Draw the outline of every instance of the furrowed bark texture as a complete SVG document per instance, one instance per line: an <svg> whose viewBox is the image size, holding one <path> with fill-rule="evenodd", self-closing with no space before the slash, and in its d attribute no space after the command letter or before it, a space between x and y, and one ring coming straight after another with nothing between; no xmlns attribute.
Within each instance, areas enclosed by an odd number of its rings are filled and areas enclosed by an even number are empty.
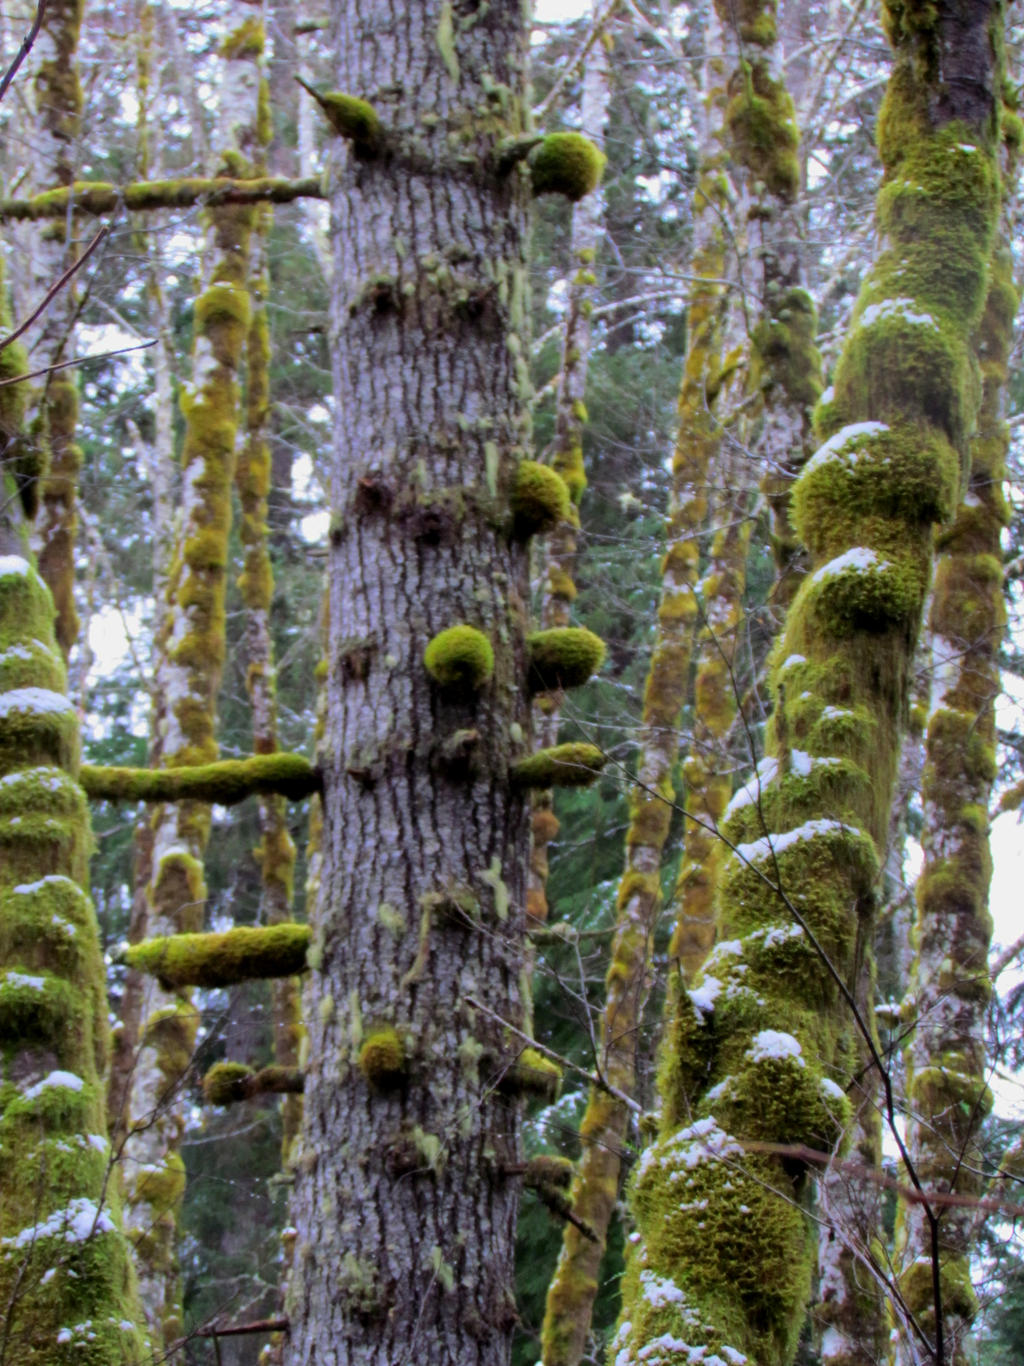
<svg viewBox="0 0 1024 1366"><path fill-rule="evenodd" d="M522 1047L464 999L476 996L499 1016L519 1024L528 814L508 783L508 764L523 754L529 721L524 689L525 548L509 536L508 494L526 442L525 265L528 190L523 171L499 177L489 156L501 138L522 133L526 30L519 5L457 11L441 0L408 6L393 0L332 1L329 22L336 88L370 102L379 117L386 153L361 159L339 143L332 173L331 347L338 418L332 461L322 855L306 998L309 1056L291 1219L297 1234L289 1297L288 1366L430 1362L439 1366L504 1366L515 1316L511 1294L514 1227L521 1174L516 1099L493 1089ZM455 730L477 732L470 749L445 747ZM452 625L467 628L436 641L428 673L424 650Z"/></svg>
<svg viewBox="0 0 1024 1366"><path fill-rule="evenodd" d="M591 316L597 280L594 268L603 233L604 198L597 192L582 199L573 209L571 255L573 272L569 280L551 464L568 486L572 505L570 513L546 538L541 619L545 628L570 626L576 592L575 573L579 528L579 506L586 487L583 446L586 419L585 394L592 340ZM527 909L531 922L546 923L549 909L547 899L548 845L559 833L550 789L534 796ZM603 148L609 98L608 53L603 39L591 48L583 75L581 130L599 148ZM546 747L557 743L561 709L559 693L548 693L535 702L535 724L539 742ZM596 20L601 4L595 0L591 17Z"/></svg>
<svg viewBox="0 0 1024 1366"><path fill-rule="evenodd" d="M951 516L978 399L969 345L985 300L988 261L998 212L997 103L1001 7L983 2L967 5L907 3L884 10L896 61L878 124L885 179L877 207L884 247L863 287L829 401L818 404L817 426L824 444L803 469L794 492L794 522L813 562L789 612L772 673L775 706L765 759L755 780L733 800L723 828L737 849L724 863L719 904L720 939L694 989L674 987L675 1009L661 1074L664 1109L660 1138L639 1163L634 1198L640 1238L627 1273L616 1366L668 1366L690 1347L705 1346L725 1359L775 1366L792 1361L809 1291L812 1259L807 1224L799 1208L807 1178L799 1162L743 1146L749 1142L830 1148L849 1122L849 1104L838 1082L852 1060L841 1044L850 1017L836 977L853 993L870 928L920 616L930 576L933 524ZM731 118L757 126L775 92L752 77L736 94ZM757 45L762 28L746 13L746 42Z"/></svg>
<svg viewBox="0 0 1024 1366"><path fill-rule="evenodd" d="M210 209L204 250L204 285L196 301L192 384L182 401L185 426L180 536L168 585L169 604L157 673L162 709L161 759L166 766L210 763L216 759L216 704L224 653L224 605L236 434L240 416L238 378L251 318L247 257L254 209L234 206ZM134 1245L143 1305L151 1335L158 1345L179 1338L182 1328L175 1226L184 1192L184 1165L178 1149L186 1115L181 1083L190 1063L199 1017L186 992L171 992L149 982L141 1008L140 1046L131 1077L124 1156L126 1223ZM159 936L200 929L206 893L203 860L210 829L209 807L197 800L159 807L153 815L152 880L148 894L148 935ZM228 168L245 170L243 150L251 150L256 111L258 51L247 43L234 53L227 39L221 69L218 140Z"/></svg>
<svg viewBox="0 0 1024 1366"><path fill-rule="evenodd" d="M691 655L698 612L699 537L707 518L709 473L721 446L722 428L713 408L721 381L723 320L728 298L721 282L728 272L725 218L730 194L720 153L704 162L694 199L695 243L692 270L697 279L688 308L689 343L679 397L679 430L673 457L671 500L655 645L645 687L636 787L632 793L624 872L619 885L616 930L611 950L601 1028L600 1074L621 1092L632 1094L636 1083L636 1054L657 916L661 905L660 868L675 796L672 774L678 756L680 718L688 690ZM571 1197L575 1211L598 1237L587 1239L573 1223L565 1226L561 1253L547 1298L542 1336L543 1366L576 1366L586 1347L609 1223L618 1195L629 1113L620 1100L594 1087L580 1129L583 1150ZM724 107L720 79L708 94L709 147Z"/></svg>
<svg viewBox="0 0 1024 1366"><path fill-rule="evenodd" d="M148 1355L137 1327L141 1317L110 1164L102 1080L109 1049L104 969L94 908L82 885L86 881L91 840L87 804L75 779L79 742L76 712L66 695L65 666L54 635L54 600L31 562L24 519L8 461L26 406L19 384L0 389L0 662L0 1306L0 1361L6 1366L139 1365ZM6 380L27 369L25 350L15 343L0 352L0 372ZM0 306L0 335L8 331L7 308Z"/></svg>
<svg viewBox="0 0 1024 1366"><path fill-rule="evenodd" d="M987 905L991 866L988 814L996 771L995 700L1000 690L998 656L1005 625L1001 533L1009 517L1004 492L1009 432L1004 420L1005 386L1018 299L1008 236L1004 235L993 256L987 305L975 340L983 387L968 493L940 542L928 628L933 672L922 789L924 866L917 887L917 961L906 1008L916 1026L906 1052L908 1109L907 1142L922 1180L928 1187L981 1197L986 1185L979 1127L991 1108L985 1043L987 1010L991 991L988 963L992 924ZM970 1356L967 1337L977 1308L971 1280L971 1253L979 1216L968 1207L943 1210L939 1230L946 1360L953 1366L963 1366ZM905 1266L900 1285L911 1310L935 1331L931 1286L931 1233L921 1208L903 1207L898 1234ZM1016 144L1004 168L1004 222L1016 189ZM1010 114L1007 129L1019 143L1020 121Z"/></svg>

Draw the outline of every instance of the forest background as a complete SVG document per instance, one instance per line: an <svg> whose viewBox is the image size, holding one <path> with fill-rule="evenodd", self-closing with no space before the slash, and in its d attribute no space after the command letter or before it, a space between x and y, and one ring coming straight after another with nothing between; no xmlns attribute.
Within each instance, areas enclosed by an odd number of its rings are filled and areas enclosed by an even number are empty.
<svg viewBox="0 0 1024 1366"><path fill-rule="evenodd" d="M681 506L672 471L681 408L680 377L695 355L694 310L714 276L695 255L695 192L715 140L700 94L705 85L704 11L637 1L567 16L539 13L531 50L533 93L544 130L583 129L607 156L601 188L575 205L559 195L537 199L529 271L531 408L536 459L566 471L565 423L573 423L587 475L572 524L571 584L556 579L539 539L533 548L534 613L545 623L560 592L569 620L605 641L604 661L593 680L557 699L561 741L596 746L603 758L594 784L558 790L541 882L550 933L536 934L531 1031L538 1046L561 1059L560 1091L528 1102L525 1155L577 1160L590 1079L606 1066L598 1039L623 872L623 848L652 741L644 687L663 636L657 623L669 513ZM174 555L184 392L192 381L209 233L203 198L143 215L124 202L90 213L19 217L9 206L79 180L118 186L210 174L231 88L222 64L248 55L269 81L261 153L272 176L316 182L333 129L307 88L329 89L324 21L293 6L166 5L141 3L86 6L73 53L83 99L73 121L55 132L34 102L42 43L0 103L0 209L13 322L30 319L47 280L55 282L102 226L107 233L26 335L31 368L76 359L76 486L44 489L38 545L44 551L63 502L75 543L65 613L71 695L82 721L85 764L147 767L161 705L161 597ZM655 1074L666 988L680 954L672 949L686 833L712 779L741 792L761 758L768 705L766 662L788 598L764 408L771 385L749 360L756 320L740 306L723 323L713 425L720 439L702 487L692 649L671 728L672 769L660 777L670 813L642 970L631 1095L639 1115L657 1108ZM264 1337L204 1337L211 1326L275 1318L287 1251L282 1133L295 1118L273 1093L220 1108L200 1084L216 1063L272 1064L279 1005L265 982L199 990L198 1042L172 1092L182 1114L185 1185L176 1245L184 1283L179 1360L255 1363ZM275 205L264 226L270 488L264 519L273 577L268 616L276 665L276 743L283 750L314 757L324 545L331 526L322 455L331 433L326 207L314 191ZM874 134L891 55L871 5L835 3L778 7L784 69L800 124L798 192L793 194L804 282L818 312L809 406L819 397L848 333L859 286L877 247L871 212L881 175ZM1021 656L1017 613L1022 573L1020 451L1010 441L1003 557L1008 628L999 648L1004 689L996 703L999 755L991 824L996 988L985 1014L986 1074L997 1101L975 1141L987 1176L1002 1173L996 1205L973 1211L971 1273L979 1299L969 1360L1000 1366L1024 1351L1024 1254L1015 1237L1020 1190L1005 1156L1019 1128L1020 944ZM916 708L896 805L880 944L878 1030L901 1106L912 1019L914 885L922 864L921 734L934 665L923 652L914 678ZM116 1029L129 978L119 952L138 913L145 806L96 799L90 883L102 934ZM266 809L213 804L205 867L205 929L263 924L268 919ZM254 541L243 507L232 524L216 738L224 759L260 752L253 684L253 607L242 572ZM566 1224L564 1187L541 1180L525 1193L519 1221L516 1364L537 1361L544 1308ZM615 1198L583 1361L604 1362L614 1333L630 1212ZM293 802L285 820L297 852L290 917L306 920L308 806ZM737 300L747 252L742 193L724 205L735 260L723 266L725 300ZM34 11L11 4L0 18L0 67L10 64ZM800 1362L829 1361L828 1316L811 1312L801 1337ZM1013 434L1024 394L1015 342L1001 402ZM884 1193L878 1231L899 1282L895 1200ZM632 1114L622 1143L622 1182L650 1134ZM726 725L706 708L714 662L725 661ZM874 1186L903 1179L890 1138ZM1009 28L1007 100L1015 99L1019 34ZM266 42L238 40L261 16ZM583 303L590 328L566 341ZM1008 195L1006 231L1016 240L1016 208ZM730 552L731 593L722 592L722 559ZM587 386L567 401L567 373Z"/></svg>

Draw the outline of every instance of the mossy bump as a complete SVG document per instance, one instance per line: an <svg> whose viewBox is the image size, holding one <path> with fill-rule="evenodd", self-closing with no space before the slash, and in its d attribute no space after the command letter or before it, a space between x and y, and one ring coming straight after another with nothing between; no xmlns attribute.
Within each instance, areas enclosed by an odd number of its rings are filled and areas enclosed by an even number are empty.
<svg viewBox="0 0 1024 1366"><path fill-rule="evenodd" d="M597 188L602 176L606 157L588 138L577 132L557 132L546 135L528 159L534 197L550 193L560 194L575 203Z"/></svg>
<svg viewBox="0 0 1024 1366"><path fill-rule="evenodd" d="M388 1089L399 1084L406 1073L406 1058L404 1044L397 1030L392 1027L385 1027L371 1031L365 1038L358 1053L358 1066L371 1085L378 1089Z"/></svg>
<svg viewBox="0 0 1024 1366"><path fill-rule="evenodd" d="M254 1069L243 1063L226 1061L217 1063L207 1071L203 1078L202 1085L205 1100L210 1104L224 1106L245 1098L247 1091L246 1084L254 1074Z"/></svg>
<svg viewBox="0 0 1024 1366"><path fill-rule="evenodd" d="M525 539L551 530L570 516L571 502L568 486L562 476L550 467L531 460L524 460L519 466L510 502L514 520L514 532L518 539Z"/></svg>
<svg viewBox="0 0 1024 1366"><path fill-rule="evenodd" d="M591 744L570 742L538 751L514 765L512 769L513 782L518 786L527 788L578 787L590 785L599 778L607 757L601 750ZM552 816L555 833L559 822Z"/></svg>
<svg viewBox="0 0 1024 1366"><path fill-rule="evenodd" d="M528 674L528 686L532 692L578 687L587 682L600 667L604 659L605 647L601 638L586 628L567 627L544 630L530 634L527 642L529 655Z"/></svg>
<svg viewBox="0 0 1024 1366"><path fill-rule="evenodd" d="M482 631L465 623L446 628L431 639L424 653L424 665L429 675L441 688L452 690L460 689L479 690L491 679L494 669L494 653L490 640Z"/></svg>
<svg viewBox="0 0 1024 1366"><path fill-rule="evenodd" d="M318 103L335 132L352 143L354 154L363 159L370 159L378 152L381 138L381 123L376 111L368 101L344 92L335 91L324 93L318 92L299 77L299 83Z"/></svg>
<svg viewBox="0 0 1024 1366"><path fill-rule="evenodd" d="M238 927L223 933L203 934L183 934L146 940L125 950L121 959L130 966L154 975L166 990L190 985L211 988L223 987L250 979L287 977L305 970L310 929L306 925L286 923L267 927Z"/></svg>

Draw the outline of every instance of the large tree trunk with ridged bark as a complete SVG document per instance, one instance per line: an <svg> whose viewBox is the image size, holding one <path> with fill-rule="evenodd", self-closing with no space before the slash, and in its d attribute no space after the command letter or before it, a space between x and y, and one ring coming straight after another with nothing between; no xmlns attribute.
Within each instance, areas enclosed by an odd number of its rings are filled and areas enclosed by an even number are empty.
<svg viewBox="0 0 1024 1366"><path fill-rule="evenodd" d="M338 139L331 165L333 269L331 339L338 420L332 457L325 729L319 757L325 783L322 863L306 997L310 1055L292 1209L297 1242L289 1299L288 1366L413 1362L473 1366L506 1363L515 1313L511 1295L513 1238L520 1179L516 1090L547 1078L547 1069L493 1018L519 1022L527 812L509 782L509 765L524 752L528 722L524 637L525 549L512 534L509 495L526 437L523 325L528 188L521 168L502 173L492 155L500 140L522 132L526 32L521 7L333 1L330 20L336 89L371 103L350 146Z"/></svg>

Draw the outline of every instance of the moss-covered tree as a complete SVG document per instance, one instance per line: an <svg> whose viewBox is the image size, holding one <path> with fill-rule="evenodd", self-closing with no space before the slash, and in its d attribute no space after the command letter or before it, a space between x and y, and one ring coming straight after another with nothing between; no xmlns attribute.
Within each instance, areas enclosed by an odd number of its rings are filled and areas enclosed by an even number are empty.
<svg viewBox="0 0 1024 1366"><path fill-rule="evenodd" d="M250 324L249 245L254 209L248 205L208 208L202 284L194 305L193 381L183 397L182 502L177 544L168 582L168 609L158 645L157 687L160 692L160 759L169 768L216 759L216 703L224 654L224 605L236 437L240 419L240 371ZM150 984L141 1012L140 1045L131 1073L124 1153L126 1220L135 1248L144 1308L155 1343L176 1340L182 1327L175 1243L176 1221L184 1189L184 1169L178 1149L184 1124L182 1083L194 1046L199 1016L187 996ZM159 806L153 814L152 874L147 896L147 934L160 936L201 926L206 894L203 859L210 828L209 804L195 799ZM248 19L226 38L221 53L217 140L220 172L243 173L255 145L258 86L257 60L262 50L262 27Z"/></svg>
<svg viewBox="0 0 1024 1366"><path fill-rule="evenodd" d="M30 1366L63 1366L64 1362L141 1364L148 1354L138 1327L141 1317L106 1135L103 1077L109 1044L104 970L95 913L84 886L92 837L85 797L76 779L79 754L78 719L66 693L66 668L54 632L54 600L37 571L28 546L29 522L16 475L24 436L25 386L13 381L27 370L25 350L15 342L0 349L0 624L0 1301L3 1305L0 1356ZM10 331L5 305L0 308L0 336Z"/></svg>
<svg viewBox="0 0 1024 1366"><path fill-rule="evenodd" d="M886 178L877 203L883 249L865 281L829 398L818 406L821 446L796 483L793 515L813 564L790 609L771 672L775 703L765 762L724 826L735 847L723 871L719 910L720 940L694 989L675 983L675 1012L664 1056L661 1134L640 1164L633 1196L640 1235L627 1275L618 1364L671 1362L695 1347L768 1366L792 1360L810 1286L809 1231L800 1207L808 1174L794 1147L830 1148L847 1124L845 1030L873 909L920 617L930 577L934 524L950 516L956 498L978 401L969 343L983 307L999 197L997 151L1002 10L1000 5L900 2L883 10L895 61L877 131ZM776 96L753 63L735 93L734 117L769 151L789 135L772 127ZM766 42L772 15L757 5L743 15L746 42L755 49Z"/></svg>

